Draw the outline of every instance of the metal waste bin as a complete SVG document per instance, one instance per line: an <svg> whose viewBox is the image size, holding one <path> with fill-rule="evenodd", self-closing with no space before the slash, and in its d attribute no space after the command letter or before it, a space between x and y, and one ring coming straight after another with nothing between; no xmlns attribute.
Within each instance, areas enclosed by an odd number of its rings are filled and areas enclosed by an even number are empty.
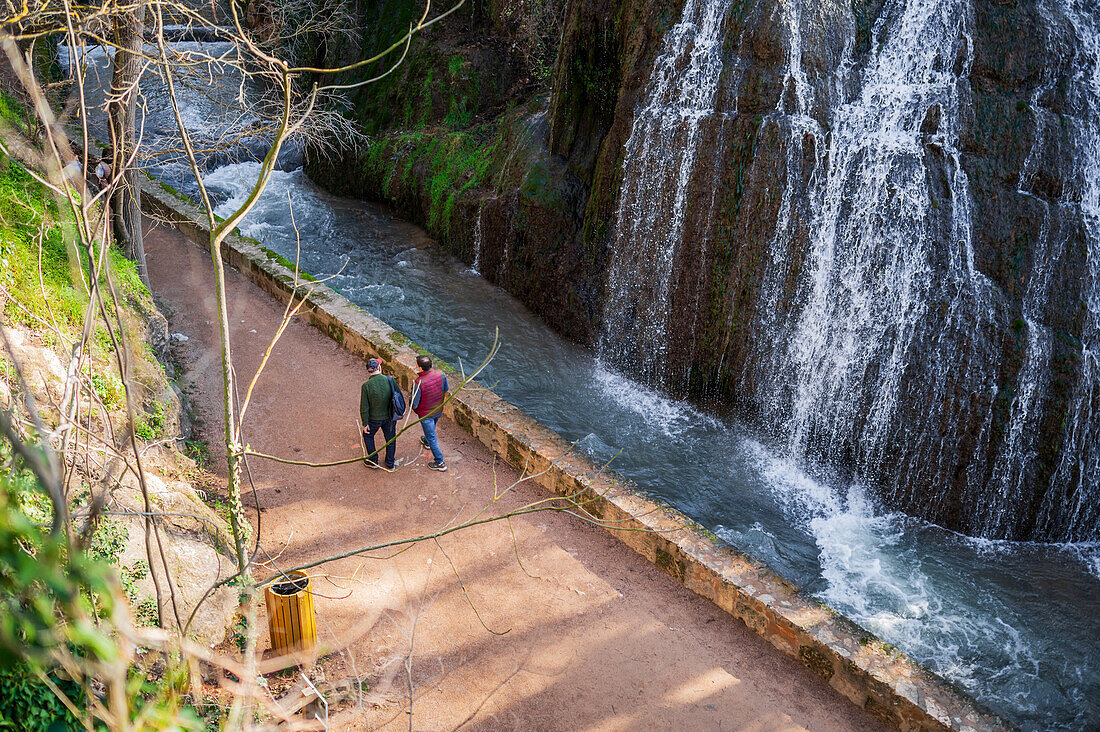
<svg viewBox="0 0 1100 732"><path fill-rule="evenodd" d="M281 654L311 650L316 644L316 627L314 606L309 575L295 571L272 578L264 587L264 591L272 649Z"/></svg>

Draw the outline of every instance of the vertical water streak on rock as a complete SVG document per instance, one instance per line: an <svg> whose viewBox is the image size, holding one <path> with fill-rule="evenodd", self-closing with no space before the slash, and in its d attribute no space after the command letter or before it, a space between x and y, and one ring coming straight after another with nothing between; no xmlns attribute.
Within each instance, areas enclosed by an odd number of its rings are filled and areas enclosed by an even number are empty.
<svg viewBox="0 0 1100 732"><path fill-rule="evenodd" d="M1081 302L1084 312L1082 317L1080 365L1074 390L1065 419L1059 462L1040 511L1040 530L1044 535L1070 541L1094 541L1100 538L1100 9L1093 0L1066 0L1064 13L1073 28L1077 45L1068 94L1069 108L1074 115L1068 127L1075 167L1068 179L1061 206L1076 206L1084 230L1085 264Z"/></svg>
<svg viewBox="0 0 1100 732"><path fill-rule="evenodd" d="M485 205L483 200L479 205L476 219L474 235L474 256L471 269L475 274L480 274L480 259L483 245L482 240L482 223Z"/></svg>
<svg viewBox="0 0 1100 732"><path fill-rule="evenodd" d="M1048 202L1034 193L1040 156L1048 137L1049 113L1041 107L1041 101L1054 87L1055 77L1047 67L1043 78L1032 94L1030 104L1036 127L1034 139L1021 169L1017 191L1042 206L1043 214L1039 234L1031 253L1031 268L1021 308L1026 348L1022 366L1017 376L1007 428L993 467L985 509L976 515L976 534L1011 538L1021 504L1030 485L1037 480L1038 436L1047 394L1052 351L1052 331L1043 321L1043 309L1050 295L1052 263L1060 257L1058 242L1051 242L1051 211ZM1036 5L1038 14L1045 20L1046 46L1053 53L1050 32L1051 20L1041 1Z"/></svg>
<svg viewBox="0 0 1100 732"><path fill-rule="evenodd" d="M783 394L788 382L787 366L784 351L775 344L787 343L791 327L791 299L793 294L789 276L803 255L794 248L794 214L798 211L820 211L823 188L820 183L824 162L823 142L827 134L820 123L810 115L815 102L813 88L807 79L802 60L802 0L777 6L782 13L788 36L780 94L774 111L764 117L763 125L775 125L784 141L782 192L774 233L767 249L769 256L759 289L755 333L768 335L768 339L760 338L745 368L742 385L745 390L755 380L763 408L770 416L769 427L781 422L776 416L785 408ZM803 166L807 142L812 145L813 169L808 181L803 179ZM850 40L844 55L851 56Z"/></svg>
<svg viewBox="0 0 1100 732"><path fill-rule="evenodd" d="M497 283L503 287L503 282L505 284L511 262L511 236L505 236L503 244L503 248L497 275Z"/></svg>
<svg viewBox="0 0 1100 732"><path fill-rule="evenodd" d="M645 101L637 111L624 151L623 182L616 212L602 330L597 349L602 360L635 370L637 376L651 383L660 383L665 377L663 356L667 353L668 304L676 253L684 234L684 219L692 174L698 152L697 137L701 122L714 113L714 102L722 69L723 22L732 0L687 0L680 22L666 34L652 72Z"/></svg>
<svg viewBox="0 0 1100 732"><path fill-rule="evenodd" d="M990 345L995 315L986 278L975 269L970 232L971 206L969 184L958 158L959 119L972 53L968 33L970 14L966 0L896 0L886 3L873 31L872 49L856 99L835 109L826 176L799 296L801 306L783 357L791 389L774 400L790 406L774 416L786 419L789 450L802 458L852 464L856 481L883 483L902 504L918 499L912 492L959 480L960 465L972 465L966 475L981 473L980 449L965 443L969 431L986 435L998 357ZM921 501L934 503L937 497L923 495Z"/></svg>

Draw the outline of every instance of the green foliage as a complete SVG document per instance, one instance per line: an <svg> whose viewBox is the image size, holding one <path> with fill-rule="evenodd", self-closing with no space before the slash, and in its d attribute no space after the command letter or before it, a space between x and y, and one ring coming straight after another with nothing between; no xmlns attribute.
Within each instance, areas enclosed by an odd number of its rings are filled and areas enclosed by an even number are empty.
<svg viewBox="0 0 1100 732"><path fill-rule="evenodd" d="M430 202L428 222L430 228L449 231L455 201L465 191L476 187L486 178L492 161L493 147L486 147L475 136L464 133L454 133L444 137L435 147L428 160L429 172L428 182Z"/></svg>
<svg viewBox="0 0 1100 732"><path fill-rule="evenodd" d="M151 174L147 173L148 177L156 182L160 188L170 195L186 203L194 203L191 199L172 186L155 177Z"/></svg>
<svg viewBox="0 0 1100 732"><path fill-rule="evenodd" d="M382 188L389 191L420 179L424 181L424 195L427 200L428 229L445 233L449 230L455 206L465 192L488 183L494 172L499 150L500 137L487 135L488 130L475 130L470 132L404 133L383 141L372 143L366 154L365 174L380 182ZM421 169L414 175L414 168Z"/></svg>
<svg viewBox="0 0 1100 732"><path fill-rule="evenodd" d="M64 218L72 215L67 206L59 208L43 186L37 183L21 164L0 154L0 281L13 297L4 305L4 316L8 321L48 334L44 324L55 326L66 338L75 339L81 330L87 304L86 288L87 262L71 261L63 230L73 228ZM135 263L127 259L115 247L107 251L106 267L124 302L147 314L154 310L151 296L141 280ZM107 349L110 342L109 336L96 334L95 342ZM104 271L101 284L106 285L109 273ZM0 114L4 114L4 106L0 103Z"/></svg>
<svg viewBox="0 0 1100 732"><path fill-rule="evenodd" d="M527 64L536 78L548 82L557 51L557 46L562 30L562 12L567 4L550 0L500 0L497 22L513 41L526 58Z"/></svg>
<svg viewBox="0 0 1100 732"><path fill-rule="evenodd" d="M19 508L19 502L11 498L15 487L8 475L2 475L0 495L0 669L22 661L35 665L45 663L50 653L63 644L73 645L84 656L106 660L116 659L119 651L109 639L87 621L96 614L89 598L97 597L101 604L100 610L109 613L113 607L109 567L82 552L69 552L64 537L49 534Z"/></svg>
<svg viewBox="0 0 1100 732"><path fill-rule="evenodd" d="M115 409L125 404L125 390L122 381L115 373L108 371L93 371L89 366L85 366L85 375L89 376L94 391L107 409Z"/></svg>
<svg viewBox="0 0 1100 732"><path fill-rule="evenodd" d="M455 78L459 77L465 64L465 60L463 56L455 54L448 60L448 73L451 77Z"/></svg>
<svg viewBox="0 0 1100 732"><path fill-rule="evenodd" d="M160 439L165 436L166 420L163 401L154 400L149 412L136 416L134 428L136 436L147 442Z"/></svg>
<svg viewBox="0 0 1100 732"><path fill-rule="evenodd" d="M124 302L146 314L152 313L155 309L150 292L141 280L136 262L125 257L119 249L111 247L108 251L107 263L114 282L123 298Z"/></svg>
<svg viewBox="0 0 1100 732"><path fill-rule="evenodd" d="M449 95L447 109L443 122L445 126L454 129L459 129L467 127L473 119L473 109L477 102L478 86L478 76L464 56L460 55L453 55L448 62L448 70L449 82L446 87Z"/></svg>
<svg viewBox="0 0 1100 732"><path fill-rule="evenodd" d="M202 728L195 715L181 708L181 686L186 665L165 656L151 681L146 667L132 667L115 640L123 591L111 565L117 565L127 537L125 525L104 517L93 534L87 551L74 547L63 533L50 533L54 507L36 477L12 456L11 446L0 442L0 730L73 730L86 728L89 720L76 720L43 679L49 679L82 713L89 710L83 691L93 679L110 684L109 668L130 674L122 694L128 708L113 710L141 718L136 727L164 729ZM69 201L58 201L17 162L0 154L0 282L12 297L4 299L2 319L32 331L47 345L66 348L82 334L87 305L88 247L76 240ZM104 250L96 243L95 250L106 259L101 284L114 283L120 307L150 315L154 310L150 294L141 282L136 266L115 249ZM85 374L93 390L112 407L125 402L120 378L99 366L116 347L105 327L93 328L90 365ZM0 91L0 116L27 133L34 131L23 108ZM164 433L164 405L157 402L143 420L150 435ZM136 598L134 583L149 570L140 563L121 572L130 601ZM139 622L156 617L145 602L136 607ZM111 288L103 286L108 314L114 318ZM15 370L4 361L0 373L11 384ZM133 328L134 318L128 312L115 327ZM140 347L141 335L134 332L129 343ZM135 349L131 363L145 355ZM77 493L86 501L86 489Z"/></svg>
<svg viewBox="0 0 1100 732"><path fill-rule="evenodd" d="M261 246L261 250L270 258L275 260L292 272L295 270L295 263L284 257L273 250ZM313 282L317 281L315 277L298 264L297 270L299 278L308 281Z"/></svg>
<svg viewBox="0 0 1100 732"><path fill-rule="evenodd" d="M53 536L22 509L26 492L42 494L42 489L22 470L0 471L0 731L61 732L86 728L40 678L47 676L78 709L87 709L83 687L58 671L58 657L69 658L65 666L95 678L97 665L123 662L110 623L95 618L111 618L119 593L110 564L117 564L126 538L124 525L104 520L86 552L71 550L63 536ZM203 724L193 710L184 706L187 678L186 664L168 655L152 677L144 667L129 666L125 692L130 714L141 722L134 726L151 729L203 729ZM134 583L146 575L149 567L142 561L119 572L127 595L136 597ZM148 600L135 607L139 625L156 623L156 606Z"/></svg>
<svg viewBox="0 0 1100 732"><path fill-rule="evenodd" d="M57 695L24 664L19 664L9 668L0 668L0 731L23 732L65 732L83 729L83 725L75 718ZM51 681L76 705L83 705L83 692L79 686L71 681L51 676Z"/></svg>
<svg viewBox="0 0 1100 732"><path fill-rule="evenodd" d="M458 373L455 367L430 352L398 331L393 331L390 336L391 341L400 346L406 346L418 354L427 355L432 358L434 367L448 374L454 374Z"/></svg>
<svg viewBox="0 0 1100 732"><path fill-rule="evenodd" d="M25 134L29 133L30 129L28 121L30 118L21 102L1 89L0 92L0 118Z"/></svg>
<svg viewBox="0 0 1100 732"><path fill-rule="evenodd" d="M148 597L133 605L134 621L137 626L154 627L158 624L158 608L154 599Z"/></svg>
<svg viewBox="0 0 1100 732"><path fill-rule="evenodd" d="M148 563L144 560L140 560L132 565L127 565L120 570L119 575L123 590L131 601L135 600L137 591L136 583L149 575L149 568Z"/></svg>
<svg viewBox="0 0 1100 732"><path fill-rule="evenodd" d="M205 470L208 469L211 463L211 456L209 448L207 444L200 440L185 440L183 453L188 457L195 461L199 469Z"/></svg>
<svg viewBox="0 0 1100 732"><path fill-rule="evenodd" d="M247 646L247 638L248 626L247 619L242 615L238 615L235 623L230 632L230 638L233 643L240 652L245 653Z"/></svg>
<svg viewBox="0 0 1100 732"><path fill-rule="evenodd" d="M65 335L75 336L83 319L85 299L74 287L61 227L53 223L57 217L57 206L45 196L44 191L18 163L0 156L6 165L0 167L0 281L18 303L8 301L3 314L10 322L23 324L34 329L42 328L41 323L54 323Z"/></svg>
<svg viewBox="0 0 1100 732"><path fill-rule="evenodd" d="M41 501L43 493L29 472L16 469L0 475L0 730L74 730L82 727L49 687L36 674L50 672L49 653L60 645L73 642L72 636L66 632L65 620L87 600L84 590L103 586L104 575L82 557L70 558L61 541L44 533L37 525L49 519L48 501ZM79 703L83 697L78 685L53 677L59 688L74 702ZM93 641L92 645L104 650L102 640L91 628L86 627L80 632ZM24 507L33 508L29 515Z"/></svg>
<svg viewBox="0 0 1100 732"><path fill-rule="evenodd" d="M427 123L428 119L432 112L435 69L430 67L424 77L424 82L419 97L419 106L417 110L417 115L415 120L408 118L406 120L406 125L414 125L418 127L422 127Z"/></svg>
<svg viewBox="0 0 1100 732"><path fill-rule="evenodd" d="M87 548L86 553L89 558L108 564L114 564L122 553L128 537L127 529L121 522L108 518L102 518Z"/></svg>
<svg viewBox="0 0 1100 732"><path fill-rule="evenodd" d="M205 729L209 732L217 732L223 728L223 724L228 714L228 710L214 701L201 700L194 703L192 707L195 713L205 724Z"/></svg>
<svg viewBox="0 0 1100 732"><path fill-rule="evenodd" d="M106 328L102 327L97 327L93 333L93 346L100 354L108 354L115 352L115 344Z"/></svg>
<svg viewBox="0 0 1100 732"><path fill-rule="evenodd" d="M46 525L52 522L53 510L51 501L39 485L31 472L13 465L10 446L5 442L0 450L0 456L7 467L6 475L8 499L11 503L14 510L20 511L31 521L39 525Z"/></svg>

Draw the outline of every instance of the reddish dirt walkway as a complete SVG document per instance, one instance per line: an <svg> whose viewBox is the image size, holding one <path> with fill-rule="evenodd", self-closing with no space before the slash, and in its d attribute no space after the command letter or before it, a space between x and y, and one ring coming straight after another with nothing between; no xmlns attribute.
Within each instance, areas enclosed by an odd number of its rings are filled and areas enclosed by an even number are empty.
<svg viewBox="0 0 1100 732"><path fill-rule="evenodd" d="M565 515L543 513L510 522L494 523L416 547L389 560L354 558L327 564L314 584L321 641L346 650L326 670L370 680L362 701L337 713L332 729L409 729L409 668L412 681L412 728L425 730L464 729L617 730L621 729L876 730L880 725L799 665L706 601L695 596L601 530ZM253 460L250 465L259 496L262 545L285 567L374 543L426 533L486 508L495 491L519 477L513 469L495 463L486 449L448 422L440 422L440 440L451 470L443 475L429 470L412 431L398 441L398 457L412 463L391 474L357 465L312 470ZM293 322L273 354L247 416L245 441L257 450L298 459L326 461L361 455L355 422L364 365L307 324ZM153 292L175 310L170 329L187 334L188 369L183 381L203 433L215 445L221 428L220 380L210 258L172 229L156 228L145 238ZM232 269L228 280L236 370L248 382L282 315L282 307ZM524 485L497 501L492 510L516 507L545 497L541 489ZM456 569L483 624L465 598Z"/></svg>

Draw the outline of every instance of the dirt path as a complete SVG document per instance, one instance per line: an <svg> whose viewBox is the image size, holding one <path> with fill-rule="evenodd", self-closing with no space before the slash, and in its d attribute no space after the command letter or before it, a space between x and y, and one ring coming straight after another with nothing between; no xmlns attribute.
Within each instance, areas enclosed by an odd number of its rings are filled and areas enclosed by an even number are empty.
<svg viewBox="0 0 1100 732"><path fill-rule="evenodd" d="M388 560L353 558L329 564L314 585L321 640L345 651L323 665L329 675L357 675L371 682L363 701L337 712L332 729L409 729L409 667L412 681L412 727L419 730L487 729L880 730L877 722L738 622L691 593L602 531L565 515L537 514L510 523L495 523L419 546ZM398 442L398 458L416 461L391 474L357 465L311 470L252 460L252 474L259 494L261 543L284 567L376 542L424 534L483 509L493 498L495 486L507 486L519 476L510 468L496 464L484 447L446 421L440 423L440 440L451 470L443 475L429 470L412 433ZM289 327L266 369L247 417L245 441L257 450L315 462L359 455L356 419L363 364L311 327L297 321ZM216 444L221 427L220 380L210 258L172 229L156 228L145 239L153 292L175 309L170 330L185 333L188 370L183 380L204 433ZM282 307L232 269L228 279L234 352L239 376L247 383L281 317ZM522 486L495 504L513 508L547 496L540 488ZM456 569L482 621L465 599Z"/></svg>

